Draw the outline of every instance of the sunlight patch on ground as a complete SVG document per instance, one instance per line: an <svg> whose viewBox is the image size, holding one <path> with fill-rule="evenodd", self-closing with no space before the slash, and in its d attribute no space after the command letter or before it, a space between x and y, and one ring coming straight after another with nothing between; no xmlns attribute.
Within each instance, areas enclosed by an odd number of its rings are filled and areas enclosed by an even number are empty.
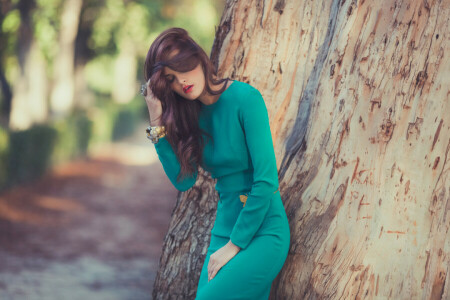
<svg viewBox="0 0 450 300"><path fill-rule="evenodd" d="M93 146L89 150L89 156L99 160L113 160L125 165L134 166L145 166L159 161L155 148L151 141L147 139L145 129L147 125L144 121L132 135L119 141L112 143Z"/></svg>
<svg viewBox="0 0 450 300"><path fill-rule="evenodd" d="M45 222L45 218L38 214L21 210L21 209L13 207L12 205L9 205L7 200L2 197L0 199L0 218L2 218L11 221L19 222L23 222L31 224L40 224Z"/></svg>
<svg viewBox="0 0 450 300"><path fill-rule="evenodd" d="M125 165L137 166L149 165L159 160L153 145L142 146L125 142L119 142L110 145L106 145L98 146L91 150L89 156L93 158L102 160L107 159L111 159Z"/></svg>
<svg viewBox="0 0 450 300"><path fill-rule="evenodd" d="M77 202L69 199L64 199L59 197L45 196L37 196L36 199L36 203L41 207L52 210L61 211L65 211L69 212L74 211L83 211L84 207Z"/></svg>

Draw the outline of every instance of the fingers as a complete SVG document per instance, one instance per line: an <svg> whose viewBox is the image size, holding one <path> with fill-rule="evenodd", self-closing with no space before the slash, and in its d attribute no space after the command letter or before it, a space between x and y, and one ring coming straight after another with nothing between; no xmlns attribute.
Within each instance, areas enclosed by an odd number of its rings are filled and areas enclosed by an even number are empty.
<svg viewBox="0 0 450 300"><path fill-rule="evenodd" d="M220 268L217 264L215 265L213 265L210 269L208 266L208 281L212 280L215 276Z"/></svg>
<svg viewBox="0 0 450 300"><path fill-rule="evenodd" d="M150 83L150 79L149 79L146 84L147 84L147 95L150 95L151 94Z"/></svg>
<svg viewBox="0 0 450 300"><path fill-rule="evenodd" d="M141 87L140 92L141 95L145 97L147 96L147 92L148 86L145 84L144 83Z"/></svg>
<svg viewBox="0 0 450 300"><path fill-rule="evenodd" d="M208 265L208 281L209 281L214 278L217 273L222 266L221 266L219 262L216 261L216 259L210 257L210 259Z"/></svg>
<svg viewBox="0 0 450 300"><path fill-rule="evenodd" d="M232 257L236 255L236 254L235 250L229 250L229 246L225 246L223 247L212 254L211 255L209 259L208 266L207 271L208 269L208 281L209 281L215 277L218 272Z"/></svg>
<svg viewBox="0 0 450 300"><path fill-rule="evenodd" d="M151 89L150 86L150 79L142 86L142 90L141 93L145 98L146 101L148 101L152 99L153 98L153 94Z"/></svg>
<svg viewBox="0 0 450 300"><path fill-rule="evenodd" d="M212 271L214 268L215 264L212 263L211 256L210 258L207 269L208 271L208 281L212 279Z"/></svg>

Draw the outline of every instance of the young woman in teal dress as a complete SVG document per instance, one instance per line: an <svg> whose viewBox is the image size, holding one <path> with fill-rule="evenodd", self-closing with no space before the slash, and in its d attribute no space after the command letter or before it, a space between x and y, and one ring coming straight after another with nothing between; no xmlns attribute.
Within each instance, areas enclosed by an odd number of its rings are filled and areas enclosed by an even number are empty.
<svg viewBox="0 0 450 300"><path fill-rule="evenodd" d="M287 257L290 241L290 231L287 216L280 196L278 174L267 109L263 98L258 90L247 83L235 80L217 78L215 69L205 52L182 28L170 28L161 33L152 44L145 60L144 75L147 82L143 90L150 115L149 137L152 141L167 176L178 190L186 191L196 183L199 165L217 179L215 187L219 195L216 218L211 234L210 242L198 283L196 299L268 299L272 282L280 271Z"/></svg>

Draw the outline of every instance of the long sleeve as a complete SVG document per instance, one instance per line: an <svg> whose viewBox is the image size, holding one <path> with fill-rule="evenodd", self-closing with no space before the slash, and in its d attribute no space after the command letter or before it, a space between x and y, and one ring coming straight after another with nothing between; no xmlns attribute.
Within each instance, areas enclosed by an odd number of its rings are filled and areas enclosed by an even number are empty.
<svg viewBox="0 0 450 300"><path fill-rule="evenodd" d="M189 177L185 177L182 181L177 181L177 177L180 171L181 167L178 159L172 147L168 141L165 136L160 138L158 142L154 145L160 161L166 174L172 183L177 189L181 191L185 191L191 188L195 184L197 177L198 173L198 169L196 169L194 174Z"/></svg>
<svg viewBox="0 0 450 300"><path fill-rule="evenodd" d="M242 249L246 248L261 225L268 211L273 194L278 190L279 184L276 162L267 109L263 97L257 89L252 89L248 98L243 99L239 118L244 131L245 138L253 167L253 183L245 204L239 214L230 236L232 243L238 246Z"/></svg>

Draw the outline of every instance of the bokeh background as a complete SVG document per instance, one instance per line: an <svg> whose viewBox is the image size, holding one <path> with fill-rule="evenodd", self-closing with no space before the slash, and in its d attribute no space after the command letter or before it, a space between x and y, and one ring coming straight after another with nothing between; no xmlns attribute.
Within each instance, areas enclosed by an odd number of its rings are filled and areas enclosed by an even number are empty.
<svg viewBox="0 0 450 300"><path fill-rule="evenodd" d="M170 27L183 27L209 54L226 0L160 0L138 1L112 0L0 0L0 281L0 299L151 299L151 290L164 238L177 192L166 177L151 143L145 136L145 129L148 125L148 110L139 91L143 78L143 65L148 48L159 33Z"/></svg>

